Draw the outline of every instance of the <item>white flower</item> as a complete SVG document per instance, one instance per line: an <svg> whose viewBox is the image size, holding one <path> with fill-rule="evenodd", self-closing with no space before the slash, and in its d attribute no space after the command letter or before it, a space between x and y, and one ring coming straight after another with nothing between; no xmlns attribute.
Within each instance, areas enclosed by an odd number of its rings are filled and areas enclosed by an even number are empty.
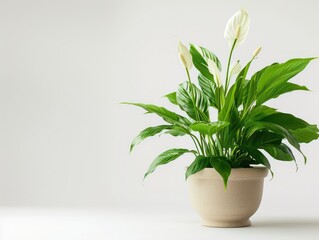
<svg viewBox="0 0 319 240"><path fill-rule="evenodd" d="M177 48L181 63L182 63L185 68L189 69L191 68L193 64L192 59L192 57L190 53L186 47L186 46L181 43L181 41L179 41L178 44L178 48Z"/></svg>
<svg viewBox="0 0 319 240"><path fill-rule="evenodd" d="M232 64L230 70L231 68L230 72L230 75L238 74L241 70L241 65L239 61L239 60L233 63Z"/></svg>
<svg viewBox="0 0 319 240"><path fill-rule="evenodd" d="M259 47L254 51L253 55L253 59L255 59L258 55L260 52L262 48L260 47Z"/></svg>
<svg viewBox="0 0 319 240"><path fill-rule="evenodd" d="M218 88L219 87L221 86L221 74L216 64L213 60L209 59L207 59L208 69L211 74L213 74L215 80Z"/></svg>
<svg viewBox="0 0 319 240"><path fill-rule="evenodd" d="M230 47L232 47L235 40L236 39L237 39L235 47L239 45L246 39L248 32L250 24L250 18L246 10L242 9L234 14L229 20L227 23L225 31L224 36L228 42Z"/></svg>

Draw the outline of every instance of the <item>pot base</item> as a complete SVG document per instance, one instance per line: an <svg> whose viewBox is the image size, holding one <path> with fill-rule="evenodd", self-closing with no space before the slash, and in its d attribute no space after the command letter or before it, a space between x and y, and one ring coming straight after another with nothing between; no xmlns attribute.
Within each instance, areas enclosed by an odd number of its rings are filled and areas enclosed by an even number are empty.
<svg viewBox="0 0 319 240"><path fill-rule="evenodd" d="M217 221L201 220L200 224L203 226L207 227L224 228L229 228L246 227L251 226L251 221L248 219L249 220L231 221Z"/></svg>

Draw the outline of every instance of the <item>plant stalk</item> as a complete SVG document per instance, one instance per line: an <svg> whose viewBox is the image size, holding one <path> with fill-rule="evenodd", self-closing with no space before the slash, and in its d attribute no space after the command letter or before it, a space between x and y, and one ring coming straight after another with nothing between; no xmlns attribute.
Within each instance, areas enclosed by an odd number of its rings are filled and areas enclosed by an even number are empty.
<svg viewBox="0 0 319 240"><path fill-rule="evenodd" d="M230 65L233 52L235 46L237 41L237 39L235 39L231 49L230 54L228 60L227 69L226 76L225 91L225 96L227 93L230 79L229 72Z"/></svg>
<svg viewBox="0 0 319 240"><path fill-rule="evenodd" d="M196 120L199 121L200 121L199 115L197 109L195 100L195 96L194 91L191 80L189 72L187 68L186 69L185 67L188 78L188 80L190 87L191 94L192 96L192 100L195 110ZM203 140L203 137L201 133L200 135L200 143L202 144L200 144L203 155L205 154L205 152L203 148L203 147L205 144L205 140Z"/></svg>

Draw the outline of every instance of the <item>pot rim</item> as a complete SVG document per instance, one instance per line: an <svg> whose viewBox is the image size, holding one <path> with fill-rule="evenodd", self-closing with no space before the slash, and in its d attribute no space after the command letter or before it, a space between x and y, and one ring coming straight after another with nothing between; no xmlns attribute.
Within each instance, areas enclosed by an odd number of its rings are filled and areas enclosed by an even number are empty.
<svg viewBox="0 0 319 240"><path fill-rule="evenodd" d="M244 168L233 168L231 169L231 173L229 177L229 181L239 179L256 179L265 178L268 174L269 170L265 167L257 166L258 167ZM222 180L222 179L219 173L213 168L205 168L200 171L188 177L207 179L218 179Z"/></svg>

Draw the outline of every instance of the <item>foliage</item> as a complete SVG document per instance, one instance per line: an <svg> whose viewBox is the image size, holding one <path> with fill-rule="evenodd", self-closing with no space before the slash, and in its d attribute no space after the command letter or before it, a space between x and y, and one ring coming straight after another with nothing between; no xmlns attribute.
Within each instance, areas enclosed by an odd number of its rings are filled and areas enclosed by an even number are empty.
<svg viewBox="0 0 319 240"><path fill-rule="evenodd" d="M132 142L131 149L146 138L162 133L169 134L173 136L189 136L194 143L194 149L170 149L160 154L152 163L145 176L151 173L159 166L171 162L185 153L192 153L196 157L185 173L187 178L205 168L214 168L222 177L226 186L232 168L245 168L257 165L263 165L271 171L270 157L277 160L286 161L296 161L295 157L291 148L295 148L306 158L301 149L300 143L309 143L319 137L317 126L307 122L290 114L281 112L266 105L269 100L276 98L286 93L298 90L309 90L305 87L290 82L292 78L304 70L313 58L295 58L282 63L275 63L264 68L255 73L249 78L248 73L250 67L260 49L237 75L232 74L230 64L236 40L234 39L229 57L224 84L219 83L215 76L220 76L215 72L221 70L222 66L217 56L209 50L203 47L190 44L191 63L187 62L188 58L183 58L186 48L179 46L184 52L180 52L180 56L187 73L188 81L180 84L177 91L165 95L169 102L178 106L184 114L180 115L165 108L149 104L135 103L125 103L143 108L148 113L156 114L164 120L167 124L146 128ZM198 71L198 79L197 84L190 79L189 70L193 64ZM209 108L216 109L217 114L211 116ZM212 60L216 67L212 70L209 65Z"/></svg>

